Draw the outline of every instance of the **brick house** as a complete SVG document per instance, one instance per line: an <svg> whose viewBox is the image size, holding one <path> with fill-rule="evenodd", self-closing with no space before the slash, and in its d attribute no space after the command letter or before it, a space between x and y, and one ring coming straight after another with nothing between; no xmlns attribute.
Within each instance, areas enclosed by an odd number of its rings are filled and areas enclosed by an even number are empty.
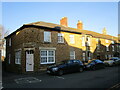
<svg viewBox="0 0 120 90"><path fill-rule="evenodd" d="M77 26L77 28L74 28L68 27L67 17L63 17L60 21L60 25L51 23L43 22L42 21L28 24L25 24L14 32L7 36L6 39L6 67L7 71L18 72L23 72L21 73L30 72L28 71L36 72L46 68L48 66L59 62L63 60L74 59L78 59L82 61L87 61L90 59L96 58L103 59L110 57L113 57L117 49L116 43L118 42L118 38L113 36L107 35L105 27L103 30L103 34L97 33L92 31L84 30L83 29L83 23L80 21L78 21Z"/></svg>

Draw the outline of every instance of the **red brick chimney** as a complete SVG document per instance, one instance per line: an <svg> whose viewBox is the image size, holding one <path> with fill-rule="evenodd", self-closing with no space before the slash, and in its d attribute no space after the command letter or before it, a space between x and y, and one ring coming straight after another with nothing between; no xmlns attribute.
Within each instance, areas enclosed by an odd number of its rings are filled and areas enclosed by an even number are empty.
<svg viewBox="0 0 120 90"><path fill-rule="evenodd" d="M66 27L68 26L67 17L63 17L60 21L60 25L62 25Z"/></svg>
<svg viewBox="0 0 120 90"><path fill-rule="evenodd" d="M83 29L83 25L82 21L79 21L78 19L77 28L78 29L82 30Z"/></svg>

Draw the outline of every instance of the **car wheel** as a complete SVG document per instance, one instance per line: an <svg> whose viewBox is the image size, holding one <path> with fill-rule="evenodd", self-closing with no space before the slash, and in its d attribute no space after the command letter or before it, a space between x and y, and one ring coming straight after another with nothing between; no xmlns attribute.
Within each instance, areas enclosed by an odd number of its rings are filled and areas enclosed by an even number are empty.
<svg viewBox="0 0 120 90"><path fill-rule="evenodd" d="M63 75L63 70L59 70L58 73L59 76Z"/></svg>
<svg viewBox="0 0 120 90"><path fill-rule="evenodd" d="M83 68L79 68L79 72L83 72Z"/></svg>

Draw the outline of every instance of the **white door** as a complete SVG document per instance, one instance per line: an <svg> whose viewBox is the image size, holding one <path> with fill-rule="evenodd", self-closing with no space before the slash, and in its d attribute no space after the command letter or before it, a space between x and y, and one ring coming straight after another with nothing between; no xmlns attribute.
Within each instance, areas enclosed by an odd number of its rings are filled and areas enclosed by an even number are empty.
<svg viewBox="0 0 120 90"><path fill-rule="evenodd" d="M26 53L26 71L34 71L34 51L32 50L27 50Z"/></svg>

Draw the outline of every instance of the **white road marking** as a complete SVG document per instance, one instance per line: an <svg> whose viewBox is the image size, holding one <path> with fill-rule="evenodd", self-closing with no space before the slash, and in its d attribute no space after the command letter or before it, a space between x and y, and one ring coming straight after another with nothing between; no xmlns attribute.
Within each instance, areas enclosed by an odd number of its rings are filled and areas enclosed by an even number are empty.
<svg viewBox="0 0 120 90"><path fill-rule="evenodd" d="M65 79L64 77L55 76L58 78Z"/></svg>
<svg viewBox="0 0 120 90"><path fill-rule="evenodd" d="M41 80L40 80L34 77L27 77L25 78L21 78L13 80L18 84L29 83L35 83L43 81Z"/></svg>
<svg viewBox="0 0 120 90"><path fill-rule="evenodd" d="M109 90L115 88L119 88L120 87L120 83L117 84L108 89Z"/></svg>

